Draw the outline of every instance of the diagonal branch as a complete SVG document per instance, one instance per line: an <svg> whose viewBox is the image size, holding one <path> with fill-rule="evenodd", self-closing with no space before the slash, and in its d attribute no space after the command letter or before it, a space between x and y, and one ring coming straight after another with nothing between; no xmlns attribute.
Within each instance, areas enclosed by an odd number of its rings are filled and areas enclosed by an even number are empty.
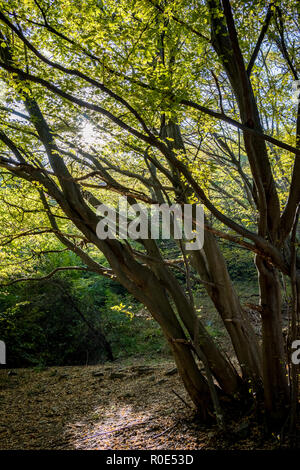
<svg viewBox="0 0 300 470"><path fill-rule="evenodd" d="M254 64L264 39L270 23L271 19L273 15L273 8L272 10L273 3L270 3L267 12L262 28L255 47L248 65L247 69L247 73L249 77L250 77Z"/></svg>
<svg viewBox="0 0 300 470"><path fill-rule="evenodd" d="M86 271L86 272L90 271L90 269L86 267L76 266L65 266L63 267L58 267L46 275L41 277L25 277L19 278L4 284L1 284L0 287L6 287L20 282L31 281L40 281L47 280L57 273L58 272L72 270Z"/></svg>

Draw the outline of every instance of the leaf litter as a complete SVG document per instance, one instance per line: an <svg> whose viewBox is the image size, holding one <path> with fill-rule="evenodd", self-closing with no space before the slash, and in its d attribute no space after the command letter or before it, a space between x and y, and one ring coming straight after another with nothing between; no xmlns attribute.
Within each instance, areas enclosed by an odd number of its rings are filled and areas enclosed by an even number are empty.
<svg viewBox="0 0 300 470"><path fill-rule="evenodd" d="M252 429L250 435L243 439L234 439L231 443L220 434L215 426L205 426L199 423L196 413L171 360L167 359L149 361L142 358L138 358L131 361L118 361L101 365L85 366L52 367L44 370L26 369L14 369L15 374L9 374L7 369L0 369L0 450L14 449L93 450L192 450L226 448L238 449L273 448L277 441L261 442L256 428Z"/></svg>

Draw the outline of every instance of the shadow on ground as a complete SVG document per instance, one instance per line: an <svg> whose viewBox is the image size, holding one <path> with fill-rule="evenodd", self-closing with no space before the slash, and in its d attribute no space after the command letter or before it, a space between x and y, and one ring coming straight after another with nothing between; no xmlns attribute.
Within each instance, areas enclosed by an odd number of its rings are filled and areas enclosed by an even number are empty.
<svg viewBox="0 0 300 470"><path fill-rule="evenodd" d="M177 449L189 449L202 448L208 435L201 433L191 421L194 413L190 407L191 403L186 395L172 361L168 360L153 364L139 360L130 365L115 362L113 365L51 368L44 370L20 369L11 371L0 370L0 449Z"/></svg>

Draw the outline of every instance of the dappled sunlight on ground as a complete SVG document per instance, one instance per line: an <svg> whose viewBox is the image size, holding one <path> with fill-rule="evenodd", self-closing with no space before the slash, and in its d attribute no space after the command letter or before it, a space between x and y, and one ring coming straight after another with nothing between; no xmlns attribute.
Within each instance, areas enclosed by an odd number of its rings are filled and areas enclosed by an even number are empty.
<svg viewBox="0 0 300 470"><path fill-rule="evenodd" d="M216 426L203 426L197 419L197 415L177 373L172 360L167 359L149 362L140 359L129 364L121 361L103 365L75 367L53 367L42 370L20 369L14 371L0 370L0 449L36 449L131 450L137 449L152 450L191 450L224 448L239 449L265 448L264 438L259 443L259 435L255 426L249 430L249 437L244 438L234 430L240 426L240 422L233 425L234 432L227 433L226 441L218 432ZM265 445L273 446L273 441Z"/></svg>
<svg viewBox="0 0 300 470"><path fill-rule="evenodd" d="M117 361L111 364L82 367L53 367L42 370L20 369L9 375L7 370L0 370L0 449L177 449L201 448L201 441L208 438L192 422L194 411L174 367L173 361L169 359L157 360L151 362L140 359L129 364Z"/></svg>
<svg viewBox="0 0 300 470"><path fill-rule="evenodd" d="M167 362L163 365L145 366L134 366L127 368L122 368L105 376L101 380L105 394L105 399L99 401L96 407L92 410L81 420L67 424L65 436L72 448L81 449L96 449L100 450L119 449L127 450L132 449L165 449L202 448L199 441L200 435L190 424L192 414L191 403L186 395L172 362Z"/></svg>
<svg viewBox="0 0 300 470"><path fill-rule="evenodd" d="M75 439L74 444L76 449L87 448L104 450L113 449L115 444L118 443L118 449L121 443L123 449L143 448L143 443L138 442L139 434L138 429L139 425L144 427L143 434L153 418L147 413L134 411L132 405L120 406L113 404L103 415L101 407L96 408L94 413L102 418L97 421L85 436L86 429L83 434L79 433L79 437ZM76 423L72 431L77 435L82 423Z"/></svg>

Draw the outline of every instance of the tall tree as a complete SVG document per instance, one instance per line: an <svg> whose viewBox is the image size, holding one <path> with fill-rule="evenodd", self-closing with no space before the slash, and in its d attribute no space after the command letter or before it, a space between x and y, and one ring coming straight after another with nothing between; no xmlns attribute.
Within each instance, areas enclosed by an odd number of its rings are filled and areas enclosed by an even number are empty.
<svg viewBox="0 0 300 470"><path fill-rule="evenodd" d="M286 368L291 358L285 356L281 320L281 292L279 274L293 278L294 297L299 299L299 261L295 252L296 234L295 221L300 198L299 108L292 101L291 80L298 80L296 58L297 21L296 2L291 1L283 12L279 2L210 0L138 1L60 0L52 3L46 0L2 1L0 16L1 26L0 77L4 87L1 109L1 144L2 190L13 181L20 191L30 187L37 197L35 225L32 230L5 234L4 244L13 243L16 237L53 234L92 271L115 278L146 306L160 325L169 343L186 389L204 419L213 405L218 415L218 397L224 393L234 400L253 394L252 399L263 398L270 422L283 423L290 410L290 385ZM169 260L165 259L156 241L146 237L139 239L140 249L121 239L99 239L96 233L98 204L113 199L113 193L127 195L129 203L201 203L205 208L205 241L203 249L187 253L180 243L188 287L186 292L177 280ZM263 336L261 347L236 292L218 242L219 237L252 251L257 266ZM240 368L236 370L214 342L196 314L190 281L190 269L195 272L211 298L229 334ZM111 269L98 265L96 250L104 254ZM200 371L198 359L205 365L205 374ZM25 209L26 203L20 199L15 204Z"/></svg>

